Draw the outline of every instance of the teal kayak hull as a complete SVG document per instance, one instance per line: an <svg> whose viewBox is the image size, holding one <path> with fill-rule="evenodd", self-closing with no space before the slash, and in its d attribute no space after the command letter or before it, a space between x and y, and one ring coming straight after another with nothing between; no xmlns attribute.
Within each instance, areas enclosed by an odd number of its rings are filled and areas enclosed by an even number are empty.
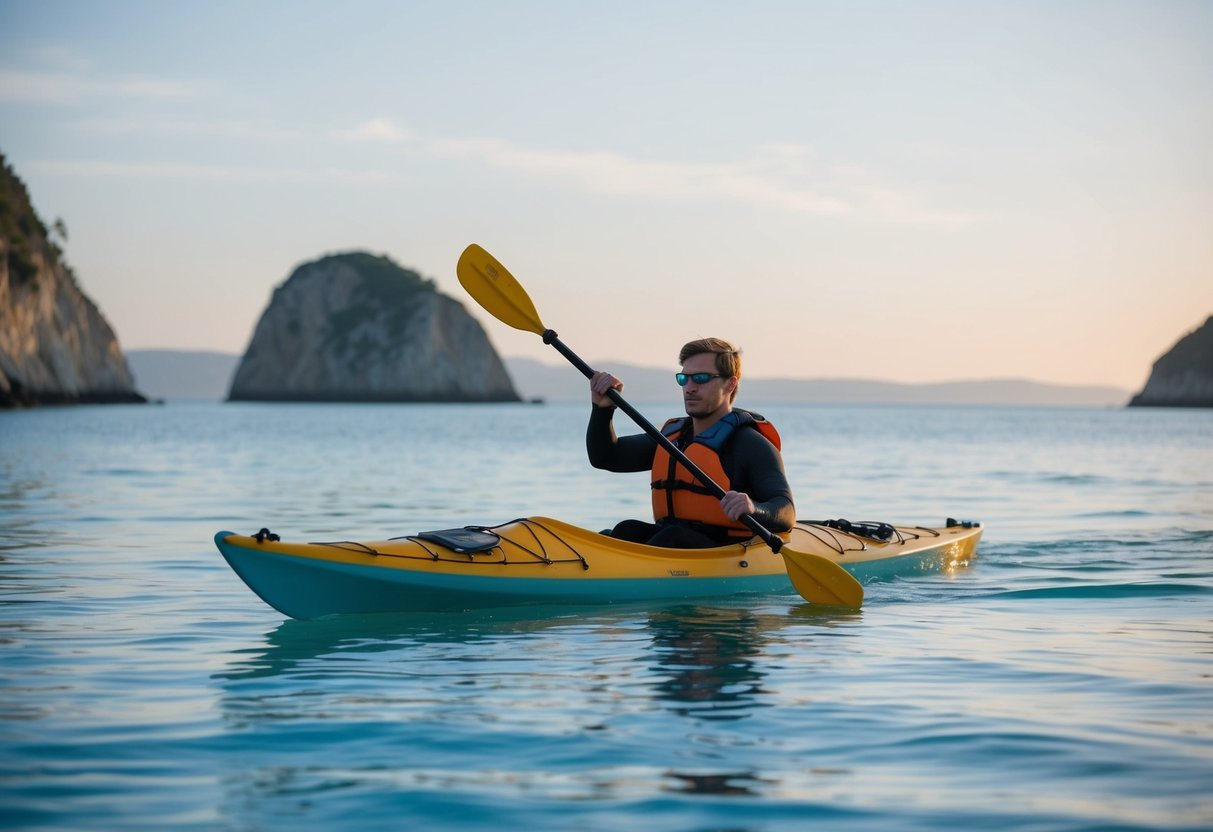
<svg viewBox="0 0 1213 832"><path fill-rule="evenodd" d="M464 553L415 537L367 543L289 543L222 532L215 535L216 546L237 575L270 606L293 618L310 619L339 614L459 610L524 605L568 605L630 603L663 600L695 600L736 595L794 595L782 557L757 540L706 550L671 550L628 543L545 518L529 518L496 528L501 543L486 552ZM788 546L830 556L862 583L931 573L965 564L973 555L980 529L900 528L901 543L880 543L811 524L798 524Z"/></svg>

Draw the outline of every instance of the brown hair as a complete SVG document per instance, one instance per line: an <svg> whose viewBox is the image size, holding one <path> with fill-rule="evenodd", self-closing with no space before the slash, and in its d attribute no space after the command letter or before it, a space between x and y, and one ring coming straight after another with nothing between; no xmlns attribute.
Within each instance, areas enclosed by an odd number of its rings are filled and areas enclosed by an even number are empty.
<svg viewBox="0 0 1213 832"><path fill-rule="evenodd" d="M724 340L717 338L703 338L688 342L681 349L678 360L680 365L684 364L692 356L705 353L711 353L715 355L715 366L718 373L726 378L734 377L741 378L741 349ZM730 402L736 399L737 390L735 387L730 396Z"/></svg>

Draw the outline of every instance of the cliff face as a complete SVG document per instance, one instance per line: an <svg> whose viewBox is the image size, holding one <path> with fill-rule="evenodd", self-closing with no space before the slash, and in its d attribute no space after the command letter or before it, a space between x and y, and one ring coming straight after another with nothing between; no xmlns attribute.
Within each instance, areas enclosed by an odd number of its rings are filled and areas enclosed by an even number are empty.
<svg viewBox="0 0 1213 832"><path fill-rule="evenodd" d="M46 228L34 212L25 187L0 154L0 408L48 403L142 402L113 331L93 302L82 293L70 269L62 261L57 247L50 242Z"/></svg>
<svg viewBox="0 0 1213 832"><path fill-rule="evenodd" d="M299 266L286 282L275 291L233 379L228 400L283 401L499 402L520 400L506 370L480 325L454 300L438 292L429 281L383 257L357 252L330 256Z"/></svg>
<svg viewBox="0 0 1213 832"><path fill-rule="evenodd" d="M1165 354L1154 363L1151 374L1143 390L1130 401L1128 406L1213 407L1213 315L1202 326L1182 338Z"/></svg>

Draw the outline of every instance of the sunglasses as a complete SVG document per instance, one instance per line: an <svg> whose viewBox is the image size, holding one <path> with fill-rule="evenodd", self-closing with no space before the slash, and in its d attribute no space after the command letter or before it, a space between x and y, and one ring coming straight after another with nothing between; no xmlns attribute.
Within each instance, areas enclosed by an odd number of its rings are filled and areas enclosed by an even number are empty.
<svg viewBox="0 0 1213 832"><path fill-rule="evenodd" d="M724 375L703 372L689 374L681 373L675 373L675 380L679 386L685 387L689 381L693 382L697 385L702 385L715 378L724 378Z"/></svg>

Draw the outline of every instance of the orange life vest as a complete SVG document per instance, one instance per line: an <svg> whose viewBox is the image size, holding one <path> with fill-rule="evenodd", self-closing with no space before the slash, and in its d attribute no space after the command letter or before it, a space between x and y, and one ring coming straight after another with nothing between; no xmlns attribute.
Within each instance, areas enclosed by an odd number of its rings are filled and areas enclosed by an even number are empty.
<svg viewBox="0 0 1213 832"><path fill-rule="evenodd" d="M743 523L729 519L722 510L719 499L666 450L658 445L652 467L652 504L656 521L671 518L726 528L730 537L747 538L754 534ZM755 428L779 450L781 446L779 434L772 424L759 415L735 408L701 434L693 437L683 451L700 469L725 490L730 490L731 484L722 464L721 450L738 429ZM681 434L690 430L691 420L687 417L670 419L663 427L661 432L677 444Z"/></svg>

